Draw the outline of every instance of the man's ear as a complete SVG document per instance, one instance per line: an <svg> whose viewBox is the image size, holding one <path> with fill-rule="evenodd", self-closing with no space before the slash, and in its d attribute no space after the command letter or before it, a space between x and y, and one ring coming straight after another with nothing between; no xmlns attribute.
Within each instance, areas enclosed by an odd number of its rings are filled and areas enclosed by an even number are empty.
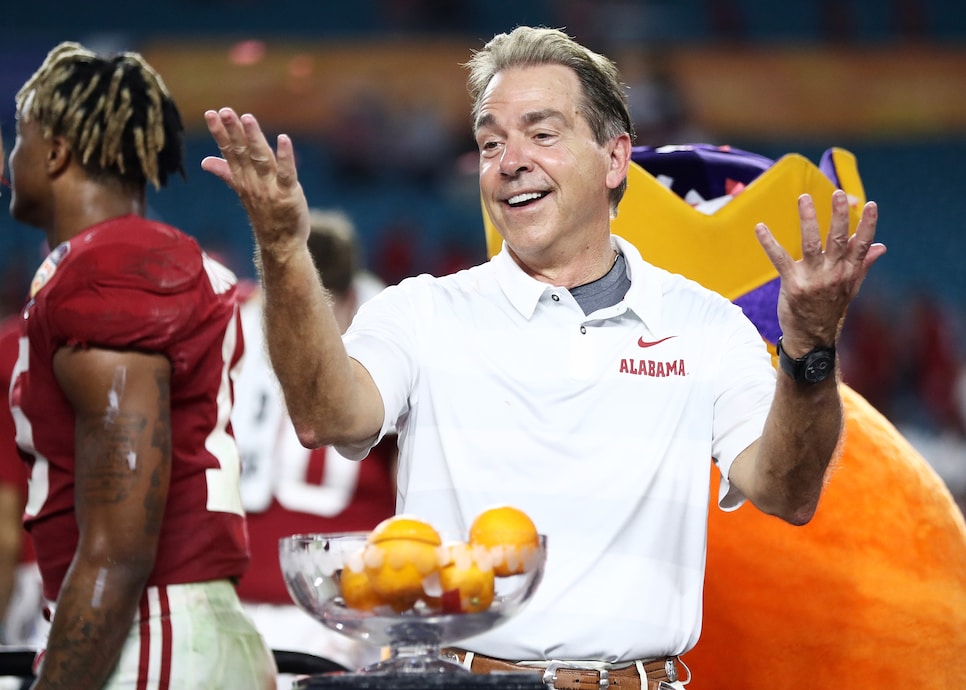
<svg viewBox="0 0 966 690"><path fill-rule="evenodd" d="M627 176L632 153L632 146L630 135L625 133L611 140L608 150L609 156L609 168L607 176L607 186L612 189L620 185Z"/></svg>
<svg viewBox="0 0 966 690"><path fill-rule="evenodd" d="M65 138L61 136L55 136L50 139L45 168L48 176L52 178L61 176L68 168L72 159L73 152L69 144Z"/></svg>

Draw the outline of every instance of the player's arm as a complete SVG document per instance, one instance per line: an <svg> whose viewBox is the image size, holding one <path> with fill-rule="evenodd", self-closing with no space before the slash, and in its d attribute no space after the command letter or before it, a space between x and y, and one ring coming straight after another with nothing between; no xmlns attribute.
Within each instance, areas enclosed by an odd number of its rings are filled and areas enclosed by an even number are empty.
<svg viewBox="0 0 966 690"><path fill-rule="evenodd" d="M323 287L306 245L309 229L309 209L298 179L292 142L285 134L278 137L277 154L273 152L254 117L225 109L205 113L206 123L224 158L206 157L201 166L223 180L237 193L248 214L257 247L259 275L264 292L264 312L266 340L272 364L284 392L287 408L301 442L308 447L345 443L358 443L374 437L382 427L384 412L381 396L366 369L347 355L327 291Z"/></svg>
<svg viewBox="0 0 966 690"><path fill-rule="evenodd" d="M24 535L22 526L23 500L20 488L10 483L0 482L0 621L4 617L9 604L15 581L17 568L19 563ZM23 462L17 457L9 460L19 462ZM0 457L0 463L7 460Z"/></svg>
<svg viewBox="0 0 966 690"><path fill-rule="evenodd" d="M138 608L139 601L153 567L169 486L171 462L170 363L161 355L61 347L54 357L54 371L60 386L75 410L75 508L80 540L59 596L45 656L34 689L69 688L76 690L100 688L114 668Z"/></svg>

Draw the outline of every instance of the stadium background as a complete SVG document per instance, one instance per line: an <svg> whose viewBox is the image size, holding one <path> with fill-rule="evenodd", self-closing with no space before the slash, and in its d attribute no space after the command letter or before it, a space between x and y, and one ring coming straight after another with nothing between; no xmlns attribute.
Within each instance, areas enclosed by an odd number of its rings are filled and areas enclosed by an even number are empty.
<svg viewBox="0 0 966 690"><path fill-rule="evenodd" d="M491 35L522 23L559 27L617 61L627 81L640 144L725 143L772 157L796 151L816 162L824 149L837 145L855 152L868 197L881 205L880 237L890 251L876 266L855 305L844 338L847 379L904 430L958 493L966 494L966 236L966 4L958 0L852 0L773 3L769 0L532 0L451 2L446 0L172 0L156 3L34 1L6 5L0 12L0 124L8 153L14 141L14 93L57 41L75 39L97 50L140 50L161 73L182 110L187 130L187 182L175 179L163 193L150 195L151 214L193 234L243 276L253 277L248 223L233 194L199 167L202 157L217 152L204 127L203 110L227 105L256 114L270 134L285 131L294 137L303 185L312 205L346 209L357 222L369 267L389 282L417 272L443 273L483 259L485 252L462 62ZM18 225L0 213L0 314L17 309L44 248L40 232ZM934 405L956 405L952 415L935 410ZM879 370L860 369L875 357Z"/></svg>

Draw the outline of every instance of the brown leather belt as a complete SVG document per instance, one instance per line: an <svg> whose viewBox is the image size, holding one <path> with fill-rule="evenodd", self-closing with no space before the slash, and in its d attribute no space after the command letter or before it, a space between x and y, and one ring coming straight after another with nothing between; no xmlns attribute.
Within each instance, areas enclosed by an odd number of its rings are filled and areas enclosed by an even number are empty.
<svg viewBox="0 0 966 690"><path fill-rule="evenodd" d="M519 664L474 653L469 668L472 673L515 672L540 673L547 685L560 690L605 690L611 687L621 690L659 690L661 682L672 683L678 680L677 657L669 657L645 662L643 666L647 684L642 686L642 679L636 664L599 671L595 669L574 667L567 662L550 661L547 668ZM466 650L453 648L442 649L444 655L454 655L463 666Z"/></svg>

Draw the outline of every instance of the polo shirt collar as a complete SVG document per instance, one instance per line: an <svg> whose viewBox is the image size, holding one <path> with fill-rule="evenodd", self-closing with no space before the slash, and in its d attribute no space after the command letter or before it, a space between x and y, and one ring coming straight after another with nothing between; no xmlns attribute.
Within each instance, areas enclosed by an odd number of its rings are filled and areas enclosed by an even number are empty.
<svg viewBox="0 0 966 690"><path fill-rule="evenodd" d="M552 289L550 285L537 280L526 274L512 258L504 241L500 252L491 259L491 263L494 269L498 285L516 310L525 318L529 320L532 316L541 297L547 289Z"/></svg>
<svg viewBox="0 0 966 690"><path fill-rule="evenodd" d="M611 240L614 247L624 255L631 286L623 301L624 305L633 312L653 331L659 327L662 297L662 272L644 261L636 247L619 236L612 235ZM504 240L501 250L491 261L499 287L516 310L527 320L531 318L543 294L554 287L527 275L511 257Z"/></svg>
<svg viewBox="0 0 966 690"><path fill-rule="evenodd" d="M612 241L620 252L624 254L631 285L624 299L627 308L636 314L652 333L658 333L660 328L663 299L663 285L666 275L664 271L644 261L636 246L616 235L612 235Z"/></svg>

